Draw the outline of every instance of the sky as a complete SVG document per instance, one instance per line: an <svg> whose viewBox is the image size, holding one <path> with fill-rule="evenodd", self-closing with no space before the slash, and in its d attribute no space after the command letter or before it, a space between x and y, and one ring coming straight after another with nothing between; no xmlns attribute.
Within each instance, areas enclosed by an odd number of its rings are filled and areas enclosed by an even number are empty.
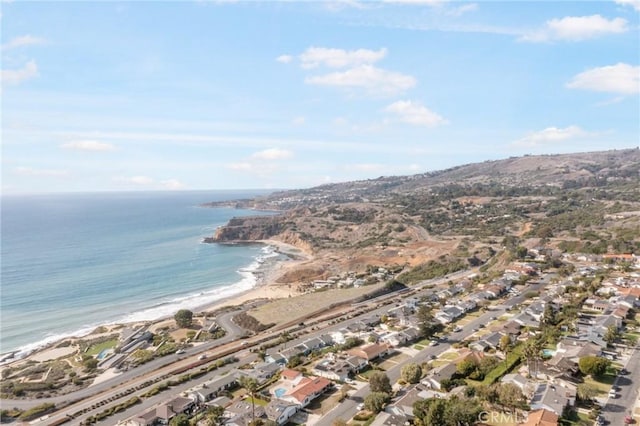
<svg viewBox="0 0 640 426"><path fill-rule="evenodd" d="M329 183L426 172L464 164L518 156L635 148L640 142L640 0L582 1L473 1L418 0L306 2L181 1L91 2L27 2L3 0L0 4L1 47L2 194L102 191L303 188Z"/></svg>

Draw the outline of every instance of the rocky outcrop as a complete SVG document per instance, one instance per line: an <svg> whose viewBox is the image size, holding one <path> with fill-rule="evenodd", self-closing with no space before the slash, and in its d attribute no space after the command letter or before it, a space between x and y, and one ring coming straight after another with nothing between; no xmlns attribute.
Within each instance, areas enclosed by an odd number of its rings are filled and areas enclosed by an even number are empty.
<svg viewBox="0 0 640 426"><path fill-rule="evenodd" d="M208 237L203 240L208 243L224 242L252 241L270 239L284 231L285 227L284 222L280 216L254 216L250 217L232 218L228 224L217 229L213 237Z"/></svg>

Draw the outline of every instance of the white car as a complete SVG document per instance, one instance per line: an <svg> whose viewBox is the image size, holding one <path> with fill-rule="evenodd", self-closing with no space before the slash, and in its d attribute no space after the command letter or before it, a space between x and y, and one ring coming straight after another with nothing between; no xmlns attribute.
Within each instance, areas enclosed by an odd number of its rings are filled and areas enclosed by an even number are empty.
<svg viewBox="0 0 640 426"><path fill-rule="evenodd" d="M613 398L613 399L617 398L617 393L615 389L611 389L608 394L609 398Z"/></svg>
<svg viewBox="0 0 640 426"><path fill-rule="evenodd" d="M179 354L184 354L185 352L185 350L183 349L179 349L174 353Z"/></svg>
<svg viewBox="0 0 640 426"><path fill-rule="evenodd" d="M359 403L356 408L358 409L356 410L362 411L364 408L364 403Z"/></svg>

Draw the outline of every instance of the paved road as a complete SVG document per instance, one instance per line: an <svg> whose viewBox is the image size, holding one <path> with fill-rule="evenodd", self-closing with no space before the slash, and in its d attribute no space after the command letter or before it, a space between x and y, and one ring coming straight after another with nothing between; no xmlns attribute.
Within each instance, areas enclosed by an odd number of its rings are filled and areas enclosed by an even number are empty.
<svg viewBox="0 0 640 426"><path fill-rule="evenodd" d="M624 425L624 417L631 414L636 400L638 396L638 391L640 383L640 350L634 350L625 367L631 374L618 376L614 382L614 386L619 386L618 398L609 398L604 406L601 413L609 425Z"/></svg>

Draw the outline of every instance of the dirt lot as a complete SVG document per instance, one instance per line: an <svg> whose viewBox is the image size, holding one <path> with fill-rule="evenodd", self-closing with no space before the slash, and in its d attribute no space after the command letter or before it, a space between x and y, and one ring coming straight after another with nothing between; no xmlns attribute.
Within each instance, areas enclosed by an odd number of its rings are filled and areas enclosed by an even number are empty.
<svg viewBox="0 0 640 426"><path fill-rule="evenodd" d="M320 316L323 310L328 310L329 306L333 304L356 298L362 295L376 290L383 286L383 284L377 284L358 288L340 289L311 293L284 299L279 299L261 306L248 312L252 316L263 324L274 323L278 325L306 317L310 314L315 313Z"/></svg>

